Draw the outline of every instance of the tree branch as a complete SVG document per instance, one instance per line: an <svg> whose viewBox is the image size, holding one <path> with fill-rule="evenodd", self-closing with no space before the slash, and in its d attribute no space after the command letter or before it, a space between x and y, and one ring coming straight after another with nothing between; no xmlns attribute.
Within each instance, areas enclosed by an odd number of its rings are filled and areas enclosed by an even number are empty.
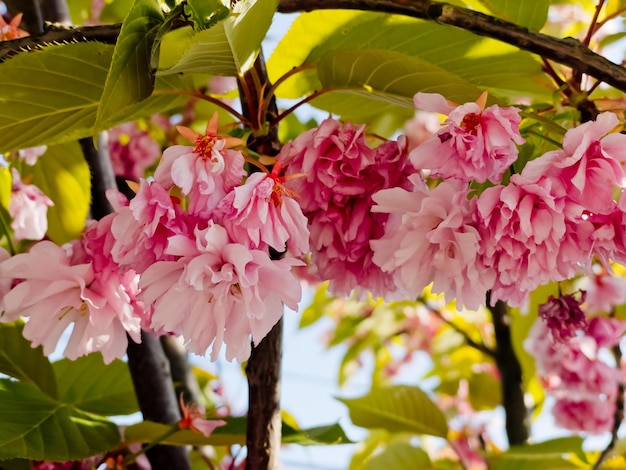
<svg viewBox="0 0 626 470"><path fill-rule="evenodd" d="M496 343L495 360L501 376L502 401L506 416L506 429L509 445L520 445L527 442L529 435L529 422L528 411L524 402L524 394L522 384L522 369L514 350L511 339L510 318L506 304L499 300L493 308L491 304L490 294L488 292L486 304L492 314Z"/></svg>
<svg viewBox="0 0 626 470"><path fill-rule="evenodd" d="M282 353L282 317L268 334L253 349L246 368L249 390L249 404L246 441L247 451L246 470L274 470L280 468L279 453L281 442L280 385ZM251 124L253 131L248 142L248 148L259 154L273 156L280 151L280 143L276 126L267 127L265 123L272 122L277 116L276 98L268 96L271 85L268 77L262 52L261 51L254 65L239 82L240 98L244 115ZM279 259L281 254L270 252L272 259Z"/></svg>
<svg viewBox="0 0 626 470"><path fill-rule="evenodd" d="M468 332L452 321L448 319L438 310L433 308L429 311L436 316L458 333L462 336L467 344L477 350L492 358L495 358L496 352L490 348L482 342L476 342L469 336Z"/></svg>
<svg viewBox="0 0 626 470"><path fill-rule="evenodd" d="M626 91L626 69L591 51L578 40L571 38L560 39L533 31L523 27L475 11L441 2L433 2L425 0L280 0L278 11L284 13L290 13L326 9L350 9L399 14L461 28L478 35L496 39L562 64L607 83L622 91Z"/></svg>
<svg viewBox="0 0 626 470"><path fill-rule="evenodd" d="M307 12L313 10L336 9L348 9L397 14L440 23L461 28L478 35L493 38L561 64L593 77L626 93L626 69L593 52L578 40L571 38L560 39L547 35L471 10L441 2L433 2L426 0L279 0L278 12L285 13ZM92 40L112 44L116 42L121 26L120 24L71 28L48 24L44 33L25 38L0 43L0 61L19 53L50 44Z"/></svg>

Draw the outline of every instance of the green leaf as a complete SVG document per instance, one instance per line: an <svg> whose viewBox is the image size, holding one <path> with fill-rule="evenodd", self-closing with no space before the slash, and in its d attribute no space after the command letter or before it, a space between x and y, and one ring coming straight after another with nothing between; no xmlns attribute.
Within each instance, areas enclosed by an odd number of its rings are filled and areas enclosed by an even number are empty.
<svg viewBox="0 0 626 470"><path fill-rule="evenodd" d="M102 417L84 412L72 406L52 398L30 384L0 378L0 414L2 421L0 428L0 460L6 459L25 458L36 460L65 461L82 459L97 454L107 452L119 444L120 437L117 425Z"/></svg>
<svg viewBox="0 0 626 470"><path fill-rule="evenodd" d="M469 381L469 401L475 411L493 409L502 404L501 391L501 387L500 383L492 374L484 373L476 373L472 375Z"/></svg>
<svg viewBox="0 0 626 470"><path fill-rule="evenodd" d="M20 54L0 64L0 154L15 150L45 144L49 145L89 136L102 129L94 129L96 113L113 53L113 46L92 42L85 42L46 47L42 50L26 54ZM115 125L142 116L148 116L156 112L163 112L180 103L185 99L172 94L172 90L189 88L189 84L176 75L165 79L157 79L154 95L128 110L128 115L122 115L106 125Z"/></svg>
<svg viewBox="0 0 626 470"><path fill-rule="evenodd" d="M356 425L367 428L382 428L392 432L406 432L431 435L445 438L448 431L447 423L443 414L439 409L422 390L417 387L402 385L383 387L373 390L367 395L354 399L338 399L348 407L352 421Z"/></svg>
<svg viewBox="0 0 626 470"><path fill-rule="evenodd" d="M74 361L63 359L53 363L59 386L59 399L85 411L106 416L125 415L139 411L132 381L127 363L120 360L115 360L109 364L104 364L101 354L96 353L81 357Z"/></svg>
<svg viewBox="0 0 626 470"><path fill-rule="evenodd" d="M325 315L327 307L336 299L328 294L328 282L318 284L314 296L310 305L302 311L299 327L301 329L311 325L316 322Z"/></svg>
<svg viewBox="0 0 626 470"><path fill-rule="evenodd" d="M164 37L163 46L166 55L164 60L160 63L160 67L164 69L160 73L164 75L178 73L191 72L229 76L243 75L252 65L260 49L261 43L266 34L277 6L277 0L240 0L235 5L230 15L209 29L203 30L192 36L190 30L180 32L174 31ZM173 66L173 59L177 58L175 50L181 50L181 38L184 52Z"/></svg>
<svg viewBox="0 0 626 470"><path fill-rule="evenodd" d="M245 417L227 417L222 419L228 424L219 427L208 437L190 430L184 430L178 431L163 440L163 444L176 445L192 445L196 446L209 445L215 446L245 444L246 438L246 425L247 421ZM307 429L296 429L283 422L282 427L282 437L284 443L296 443L302 445L326 445L344 443L353 443L347 437L339 424L335 424ZM165 434L171 426L149 421L144 421L126 428L124 437L127 442L133 442L146 443L151 442Z"/></svg>
<svg viewBox="0 0 626 470"><path fill-rule="evenodd" d="M243 74L251 68L260 50L262 40L265 38L278 4L278 0L240 0L235 3L231 14L224 22L224 28L239 73Z"/></svg>
<svg viewBox="0 0 626 470"><path fill-rule="evenodd" d="M104 128L109 126L115 119L128 113L128 109L150 96L154 86L154 72L151 66L153 51L153 45L160 28L165 19L160 7L158 0L135 0L132 8L123 23L114 52L96 115L96 128Z"/></svg>
<svg viewBox="0 0 626 470"><path fill-rule="evenodd" d="M40 51L26 54L20 54L0 64L0 145L3 152L49 143L55 143L65 140L77 139L90 134L94 123L95 112L103 87L113 50L112 46L94 42L86 42L67 45L47 47Z"/></svg>
<svg viewBox="0 0 626 470"><path fill-rule="evenodd" d="M268 63L270 78L274 81L293 68L305 64L316 64L328 51L341 50L377 49L397 52L420 58L465 80L475 86L488 89L497 97L526 96L550 98L550 88L541 84L546 80L539 63L535 57L514 47L490 39L477 36L466 31L398 15L388 15L364 12L327 12L318 11L300 15L275 50ZM298 74L279 88L280 97L298 98L320 88L320 84L314 69ZM292 46L298 43L298 49Z"/></svg>
<svg viewBox="0 0 626 470"><path fill-rule="evenodd" d="M353 443L346 435L341 426L337 423L330 425L321 426L305 429L296 429L283 422L282 427L282 442L303 445L322 445L349 444Z"/></svg>
<svg viewBox="0 0 626 470"><path fill-rule="evenodd" d="M392 442L383 451L368 459L362 469L368 470L392 469L397 470L411 470L418 469L425 470L434 468L427 453L423 450L405 442Z"/></svg>
<svg viewBox="0 0 626 470"><path fill-rule="evenodd" d="M188 0L184 7L184 12L194 24L195 29L202 30L208 29L215 25L219 21L227 17L230 11L220 0Z"/></svg>
<svg viewBox="0 0 626 470"><path fill-rule="evenodd" d="M42 346L32 348L30 342L24 338L22 334L24 325L22 321L8 323L0 323L0 372L32 385L53 398L57 396L57 384L53 369L49 361L44 355Z"/></svg>
<svg viewBox="0 0 626 470"><path fill-rule="evenodd" d="M580 468L580 466L566 459L568 454L575 455L585 463L586 457L582 447L583 439L578 436L567 437L554 439L535 444L511 447L507 452L489 457L492 464L491 468L498 470L533 470L537 468L548 468L558 470L563 469Z"/></svg>
<svg viewBox="0 0 626 470"><path fill-rule="evenodd" d="M246 441L246 418L225 418L227 425L216 428L212 434L208 437L188 429L178 431L164 439L161 443L172 445L191 445L196 446L211 445L215 446L240 444L238 445L244 445ZM170 425L148 421L144 421L139 423L126 427L124 434L125 441L132 443L136 442L141 443L147 443L152 442L164 435L171 427Z"/></svg>
<svg viewBox="0 0 626 470"><path fill-rule="evenodd" d="M54 206L48 208L48 230L47 234L55 243L62 244L79 236L84 230L91 198L90 173L88 166L83 156L80 145L75 141L62 144L49 146L45 154L39 158L35 166L31 168L25 167L25 174L32 174L32 183L37 186L54 202Z"/></svg>
<svg viewBox="0 0 626 470"><path fill-rule="evenodd" d="M479 3L486 8L486 12L504 20L523 26L536 31L540 30L545 24L548 18L548 12L550 4L550 0L527 0L523 1L515 0L479 0L467 2L470 6L474 6Z"/></svg>
<svg viewBox="0 0 626 470"><path fill-rule="evenodd" d="M318 65L319 78L324 88L348 88L361 95L370 95L375 99L389 102L412 109L413 105L413 96L418 92L440 93L448 99L460 103L476 100L483 91L452 73L419 58L393 51L371 49L369 50L340 50L327 52L321 59Z"/></svg>

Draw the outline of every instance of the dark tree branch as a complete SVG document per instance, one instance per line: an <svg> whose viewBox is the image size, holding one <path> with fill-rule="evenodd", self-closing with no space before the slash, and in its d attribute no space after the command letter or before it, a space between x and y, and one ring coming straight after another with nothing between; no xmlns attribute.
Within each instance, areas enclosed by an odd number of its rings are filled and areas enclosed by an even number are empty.
<svg viewBox="0 0 626 470"><path fill-rule="evenodd" d="M486 302L492 316L496 341L495 360L501 377L502 401L506 416L506 431L510 446L525 444L529 436L529 420L528 411L524 402L524 393L522 383L522 369L512 345L509 314L506 304L499 301L492 307L489 292Z"/></svg>
<svg viewBox="0 0 626 470"><path fill-rule="evenodd" d="M36 35L41 34L44 30L44 22L41 9L39 4L39 0L3 0L9 12L13 17L19 13L23 14L22 22L19 28L26 31L32 35Z"/></svg>
<svg viewBox="0 0 626 470"><path fill-rule="evenodd" d="M176 397L182 396L185 403L200 403L200 389L196 378L188 360L188 352L177 338L169 335L165 335L160 338L161 344L170 366L171 375L174 387Z"/></svg>
<svg viewBox="0 0 626 470"><path fill-rule="evenodd" d="M137 344L129 338L127 351L129 367L139 405L144 419L166 424L176 423L181 417L176 396L173 388L169 362L157 337L151 333L142 331L141 344ZM186 448L180 446L157 445L149 449L146 453L153 469L175 469L187 470L192 468Z"/></svg>
<svg viewBox="0 0 626 470"><path fill-rule="evenodd" d="M246 470L272 470L280 468L279 453L281 438L280 391L282 351L282 318L253 349L246 367L246 372L249 389L249 404L246 441L247 451ZM248 142L248 148L260 154L274 156L280 151L280 143L276 126L267 128L265 123L273 121L277 115L275 98L267 95L272 86L268 77L262 52L261 51L252 69L245 74L239 85L243 114L251 124L253 131ZM277 259L281 256L276 253L271 253L273 259Z"/></svg>

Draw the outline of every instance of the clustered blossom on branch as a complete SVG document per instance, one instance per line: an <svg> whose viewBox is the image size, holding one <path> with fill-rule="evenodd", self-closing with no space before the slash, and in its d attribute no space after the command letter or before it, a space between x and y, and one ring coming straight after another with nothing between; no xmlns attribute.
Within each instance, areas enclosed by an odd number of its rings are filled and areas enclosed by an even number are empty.
<svg viewBox="0 0 626 470"><path fill-rule="evenodd" d="M626 261L626 196L619 197L625 184L626 136L615 132L620 120L608 112L565 133L563 148L546 153L525 165L521 172L503 180L523 141L519 131L519 109L486 104L486 94L473 103L453 105L440 96L420 93L414 98L417 106L449 115L440 129L409 152L406 136L386 141L367 136L364 127L329 119L282 147L273 170L247 174L239 138L218 135L217 114L208 122L205 134L178 128L194 146L175 145L165 150L152 180L140 179L136 196L129 202L119 194L109 194L116 213L90 226L82 240L57 249L45 243L0 265L4 276L13 278L13 288L6 297L4 320L30 311L30 290L41 281L38 270L14 271L37 250L67 267L69 281L49 296L69 288L74 299L54 306L64 325L89 319L81 338L70 344L73 356L100 348L127 326L135 337L140 325L158 332L181 335L190 350L202 355L210 347L214 359L225 344L228 359L246 360L250 352L250 334L257 343L279 319L283 304L296 309L301 287L291 271L310 250L316 279L329 280L331 292L341 295L370 292L389 298L416 298L428 284L461 307L478 308L490 290L492 301L503 300L514 306L524 306L531 291L547 282L564 280L589 271L594 258L610 271L610 261ZM115 295L124 300L100 321L97 312L114 304ZM118 357L124 343L118 340L106 358ZM481 192L472 189L472 182L493 184ZM280 259L271 259L270 251L286 254ZM105 280L114 278L117 287L112 291ZM71 316L66 313L87 311L93 314ZM29 333L39 328L32 318ZM101 301L90 298L95 291Z"/></svg>
<svg viewBox="0 0 626 470"><path fill-rule="evenodd" d="M554 341L550 327L542 319L538 319L533 326L525 343L525 348L534 356L538 374L543 380L544 386L556 400L552 411L557 425L570 430L598 434L612 430L615 407L615 399L618 392L618 384L624 382L624 376L621 370L604 362L600 357L599 353L602 348L610 348L618 344L626 328L626 322L612 318L594 317L584 329L579 330L579 334L562 341Z"/></svg>
<svg viewBox="0 0 626 470"><path fill-rule="evenodd" d="M295 310L301 295L300 283L291 273L291 267L304 264L296 257L308 252L309 234L304 216L277 171L256 173L245 179L244 156L237 148L241 140L217 135L217 114L209 122L204 136L182 127L180 132L194 142L193 146L174 145L165 151L153 181L140 180L136 196L129 203L119 192L108 193L115 212L90 225L82 238L60 247L48 240L34 244L27 253L18 254L0 264L0 286L12 285L2 300L2 321L12 321L22 316L28 318L23 334L35 345L43 344L45 353L50 354L56 346L62 333L71 323L74 327L65 350L66 357L73 358L99 350L107 363L126 354L127 334L138 343L141 328L164 334L181 335L191 351L203 355L210 347L213 360L225 344L227 359L247 360L251 349L250 338L258 343L282 316L283 304ZM279 252L287 251L281 259L270 258L269 247Z"/></svg>

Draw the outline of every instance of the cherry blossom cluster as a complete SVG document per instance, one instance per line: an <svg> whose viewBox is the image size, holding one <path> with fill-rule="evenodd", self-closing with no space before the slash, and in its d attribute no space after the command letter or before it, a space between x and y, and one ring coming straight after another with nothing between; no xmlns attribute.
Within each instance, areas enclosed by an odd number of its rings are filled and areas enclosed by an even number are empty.
<svg viewBox="0 0 626 470"><path fill-rule="evenodd" d="M537 372L542 379L545 388L556 399L552 411L557 425L573 431L583 431L594 434L610 431L613 425L615 409L615 399L618 393L618 385L624 382L624 375L621 369L611 365L602 360L600 350L617 346L626 328L626 322L612 318L598 316L591 319L579 333L564 340L554 341L551 328L541 318L535 322L525 343L525 347L535 358Z"/></svg>
<svg viewBox="0 0 626 470"><path fill-rule="evenodd" d="M192 352L203 355L210 346L213 360L225 344L227 359L243 361L251 354L251 339L258 343L282 316L283 305L296 310L301 294L300 282L291 274L291 268L304 264L298 258L308 252L309 234L306 220L291 191L285 188L278 164L273 172L261 171L247 176L240 140L217 135L217 113L208 124L205 135L181 127L181 133L194 142L194 146L177 145L166 149L152 181L140 180L136 195L130 202L118 192L110 192L109 197L115 212L89 225L82 238L60 247L46 240L33 244L29 251L9 258L0 264L0 284L6 292L2 302L2 321L13 321L21 316L28 318L23 334L35 345L43 344L46 355L54 350L62 334L71 323L73 328L65 350L65 357L74 358L95 351L102 351L106 363L125 354L128 335L139 343L142 328L162 334L180 334ZM270 257L270 248L284 254Z"/></svg>
<svg viewBox="0 0 626 470"><path fill-rule="evenodd" d="M486 94L473 103L452 106L441 95L418 93L414 99L417 108L449 115L440 129L404 156L406 145L403 138L369 148L361 128L328 120L285 146L279 156L289 174L305 175L287 184L297 191L312 234L312 255L319 279L330 279L331 291L342 296L357 287L390 298L417 298L428 284L460 305L474 309L485 303L486 292L490 291L492 304L501 299L516 307L526 304L529 292L548 282L569 279L588 270L595 256L609 268L610 262L626 260L626 197L613 198L625 187L626 135L618 133L619 120L613 113L601 113L596 120L571 129L565 134L562 149L551 151L529 162L521 172L502 180L518 157L518 146L524 142L519 130L521 119L517 108L486 105ZM473 190L472 182L493 184L481 192Z"/></svg>

